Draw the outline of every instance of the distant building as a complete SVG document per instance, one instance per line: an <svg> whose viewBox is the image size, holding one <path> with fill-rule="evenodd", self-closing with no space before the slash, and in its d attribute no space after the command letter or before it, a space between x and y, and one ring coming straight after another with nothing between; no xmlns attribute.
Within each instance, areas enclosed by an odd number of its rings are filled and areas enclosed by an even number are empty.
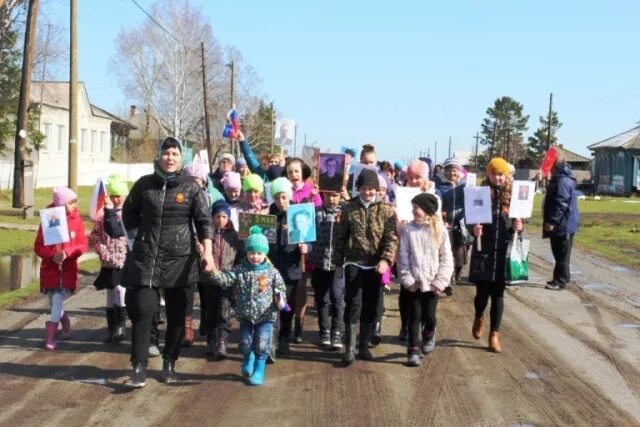
<svg viewBox="0 0 640 427"><path fill-rule="evenodd" d="M597 191L605 193L622 194L628 194L639 191L640 187L640 125L617 135L588 146L590 150L594 152L594 158L593 177Z"/></svg>
<svg viewBox="0 0 640 427"><path fill-rule="evenodd" d="M470 151L456 151L453 153L453 157L454 157L461 161L462 165L464 166L468 166L472 164L474 159L474 155L475 154Z"/></svg>

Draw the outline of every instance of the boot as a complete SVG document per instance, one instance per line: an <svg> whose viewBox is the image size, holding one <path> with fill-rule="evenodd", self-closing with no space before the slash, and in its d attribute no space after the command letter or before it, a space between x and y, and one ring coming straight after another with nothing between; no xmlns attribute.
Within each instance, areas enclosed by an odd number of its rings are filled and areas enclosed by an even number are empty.
<svg viewBox="0 0 640 427"><path fill-rule="evenodd" d="M423 332L423 336L422 345L421 349L422 353L427 354L432 353L435 348L435 339L436 331L434 330L431 334L426 331Z"/></svg>
<svg viewBox="0 0 640 427"><path fill-rule="evenodd" d="M127 313L126 307L115 307L115 328L113 336L113 343L117 344L124 340L125 336L125 328Z"/></svg>
<svg viewBox="0 0 640 427"><path fill-rule="evenodd" d="M71 324L70 319L65 312L60 319L60 322L62 329L61 339L65 340L71 338Z"/></svg>
<svg viewBox="0 0 640 427"><path fill-rule="evenodd" d="M46 341L45 346L46 350L52 351L56 348L56 344L55 337L57 330L58 326L58 322L47 321L45 324Z"/></svg>
<svg viewBox="0 0 640 427"><path fill-rule="evenodd" d="M207 345L205 353L207 355L212 355L212 356L216 354L217 340L217 335L215 331L214 331L210 333L207 333Z"/></svg>
<svg viewBox="0 0 640 427"><path fill-rule="evenodd" d="M103 340L104 343L111 343L113 340L114 331L115 327L115 309L111 307L105 309L107 324L107 336Z"/></svg>
<svg viewBox="0 0 640 427"><path fill-rule="evenodd" d="M245 355L243 361L241 368L241 372L244 377L250 378L253 374L254 370L255 356L253 352L252 351Z"/></svg>
<svg viewBox="0 0 640 427"><path fill-rule="evenodd" d="M302 343L303 321L304 323L303 318L296 317L295 319L294 332L293 343L297 344Z"/></svg>
<svg viewBox="0 0 640 427"><path fill-rule="evenodd" d="M355 358L356 336L356 325L351 324L347 324L345 330L345 334L346 348L342 360L344 366L349 366L354 362Z"/></svg>
<svg viewBox="0 0 640 427"><path fill-rule="evenodd" d="M146 366L141 363L133 363L133 371L130 378L125 381L125 385L134 388L141 388L145 386L146 382Z"/></svg>
<svg viewBox="0 0 640 427"><path fill-rule="evenodd" d="M371 323L361 321L360 324L359 350L358 353L360 359L368 361L373 360L373 357L369 349L369 344L373 330L373 324Z"/></svg>
<svg viewBox="0 0 640 427"><path fill-rule="evenodd" d="M472 329L472 334L475 339L480 339L482 336L484 332L483 328L484 326L484 320L482 315L479 317L475 317Z"/></svg>
<svg viewBox="0 0 640 427"><path fill-rule="evenodd" d="M249 381L250 385L257 386L262 385L264 381L265 372L266 358L255 359L253 373L251 376Z"/></svg>
<svg viewBox="0 0 640 427"><path fill-rule="evenodd" d="M457 285L460 283L460 279L461 275L462 267L455 267L454 275L454 279L455 283L453 283Z"/></svg>
<svg viewBox="0 0 640 427"><path fill-rule="evenodd" d="M411 367L416 367L420 366L420 349L416 347L413 347L408 349L408 356L407 365Z"/></svg>
<svg viewBox="0 0 640 427"><path fill-rule="evenodd" d="M381 322L375 322L373 332L371 338L371 342L372 346L376 346L380 344L382 340L381 331Z"/></svg>
<svg viewBox="0 0 640 427"><path fill-rule="evenodd" d="M501 353L500 334L498 331L492 331L490 332L489 341L489 351L496 353Z"/></svg>
<svg viewBox="0 0 640 427"><path fill-rule="evenodd" d="M218 332L218 336L216 348L216 356L219 360L223 360L228 356L227 351L227 332L223 330Z"/></svg>
<svg viewBox="0 0 640 427"><path fill-rule="evenodd" d="M163 361L162 373L161 374L160 381L168 384L175 383L177 380L175 369L175 361L170 360L165 358Z"/></svg>
<svg viewBox="0 0 640 427"><path fill-rule="evenodd" d="M319 338L318 345L322 347L329 347L331 344L331 336L330 332L326 330L323 330L319 332Z"/></svg>
<svg viewBox="0 0 640 427"><path fill-rule="evenodd" d="M182 347L190 347L193 343L194 339L193 320L192 316L185 316L184 335L182 343Z"/></svg>

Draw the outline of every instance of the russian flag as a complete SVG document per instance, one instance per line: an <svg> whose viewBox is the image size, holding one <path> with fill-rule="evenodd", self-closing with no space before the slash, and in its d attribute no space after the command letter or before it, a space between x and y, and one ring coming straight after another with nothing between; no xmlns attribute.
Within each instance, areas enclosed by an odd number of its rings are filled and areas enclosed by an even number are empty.
<svg viewBox="0 0 640 427"><path fill-rule="evenodd" d="M227 116L228 123L225 126L223 133L223 137L231 139L237 138L239 130L240 122L238 115L234 107L229 112Z"/></svg>
<svg viewBox="0 0 640 427"><path fill-rule="evenodd" d="M540 169L541 173L543 177L548 177L554 164L557 159L558 155L556 148L553 146L551 146L546 153L541 164Z"/></svg>
<svg viewBox="0 0 640 427"><path fill-rule="evenodd" d="M105 203L106 197L108 197L103 179L99 178L94 188L91 199L89 211L90 218L95 221L103 216L103 210Z"/></svg>

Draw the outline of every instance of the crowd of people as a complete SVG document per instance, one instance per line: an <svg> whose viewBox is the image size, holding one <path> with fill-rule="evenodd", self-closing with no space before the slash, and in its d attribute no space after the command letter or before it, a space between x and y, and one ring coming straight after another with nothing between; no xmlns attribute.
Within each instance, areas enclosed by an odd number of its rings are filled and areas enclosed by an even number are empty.
<svg viewBox="0 0 640 427"><path fill-rule="evenodd" d="M509 242L523 230L524 220L509 217L513 168L501 157L490 159L481 185L490 187L492 214L491 224L465 225L464 192L466 171L458 158L446 159L437 173L429 159L418 159L407 165L378 160L374 146L364 145L357 165L355 149L346 150L341 191L321 191L312 177L312 168L302 160L272 153L259 158L240 131L237 143L244 158L237 160L229 153L221 155L212 174L202 163L182 164L183 145L171 136L160 143L154 165L154 172L137 180L130 189L122 177L113 174L106 183L107 199L88 240L77 207L77 197L70 188L55 188L52 206L65 206L71 240L54 246L44 244L41 228L35 242L36 253L42 258L41 290L48 295L51 307L50 320L46 322L46 350L54 350L60 323L62 339L71 336L71 321L62 308L64 301L78 286L78 257L87 251L89 239L103 264L94 286L106 290L107 344L124 341L126 316L131 320L131 376L126 383L133 388L145 387L148 358L157 352L161 300L166 306L166 325L161 382L172 383L178 379L175 368L181 349L194 343L194 295L198 292L200 304L199 334L207 339L206 353L222 360L227 356L233 313L240 324L241 371L251 385L264 384L266 364L275 362L277 357L295 350L291 345L302 341L309 280L313 289L319 330L318 345L340 352L343 365L350 366L356 358L366 361L373 359L372 349L381 342L385 291L395 281L399 286L400 329L397 337L407 343L407 366L420 366L421 358L435 350L438 300L443 296L452 296L465 265L469 264L469 281L476 285L472 336L480 340L485 330L484 313L490 300L488 350L501 353L500 329L504 306L506 256ZM570 279L568 267L572 241L578 225L577 210L566 163L558 159L545 206L544 231L550 238L557 265L548 288L562 290ZM313 242L291 243L286 210L301 202L315 205L316 238ZM271 242L258 226L251 227L249 236L242 240L231 218L239 212L276 216L276 233ZM411 202L413 220L398 220L396 194L402 186L418 189ZM482 246L473 244L481 237Z"/></svg>

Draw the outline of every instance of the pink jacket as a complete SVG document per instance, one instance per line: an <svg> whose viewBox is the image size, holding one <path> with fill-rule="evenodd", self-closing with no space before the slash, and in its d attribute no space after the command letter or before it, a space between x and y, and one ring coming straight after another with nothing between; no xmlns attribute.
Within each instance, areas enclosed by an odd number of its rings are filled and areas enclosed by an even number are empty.
<svg viewBox="0 0 640 427"><path fill-rule="evenodd" d="M291 201L296 204L303 203L313 203L317 208L323 205L322 199L319 194L312 196L313 184L309 182L305 182L300 189L296 189L294 186Z"/></svg>
<svg viewBox="0 0 640 427"><path fill-rule="evenodd" d="M440 229L440 234L436 244L433 240L430 225L417 223L412 221L403 228L400 238L400 244L396 264L400 284L407 288L420 281L420 292L432 291L438 294L443 291L450 281L454 268L453 257L448 232L442 225Z"/></svg>

